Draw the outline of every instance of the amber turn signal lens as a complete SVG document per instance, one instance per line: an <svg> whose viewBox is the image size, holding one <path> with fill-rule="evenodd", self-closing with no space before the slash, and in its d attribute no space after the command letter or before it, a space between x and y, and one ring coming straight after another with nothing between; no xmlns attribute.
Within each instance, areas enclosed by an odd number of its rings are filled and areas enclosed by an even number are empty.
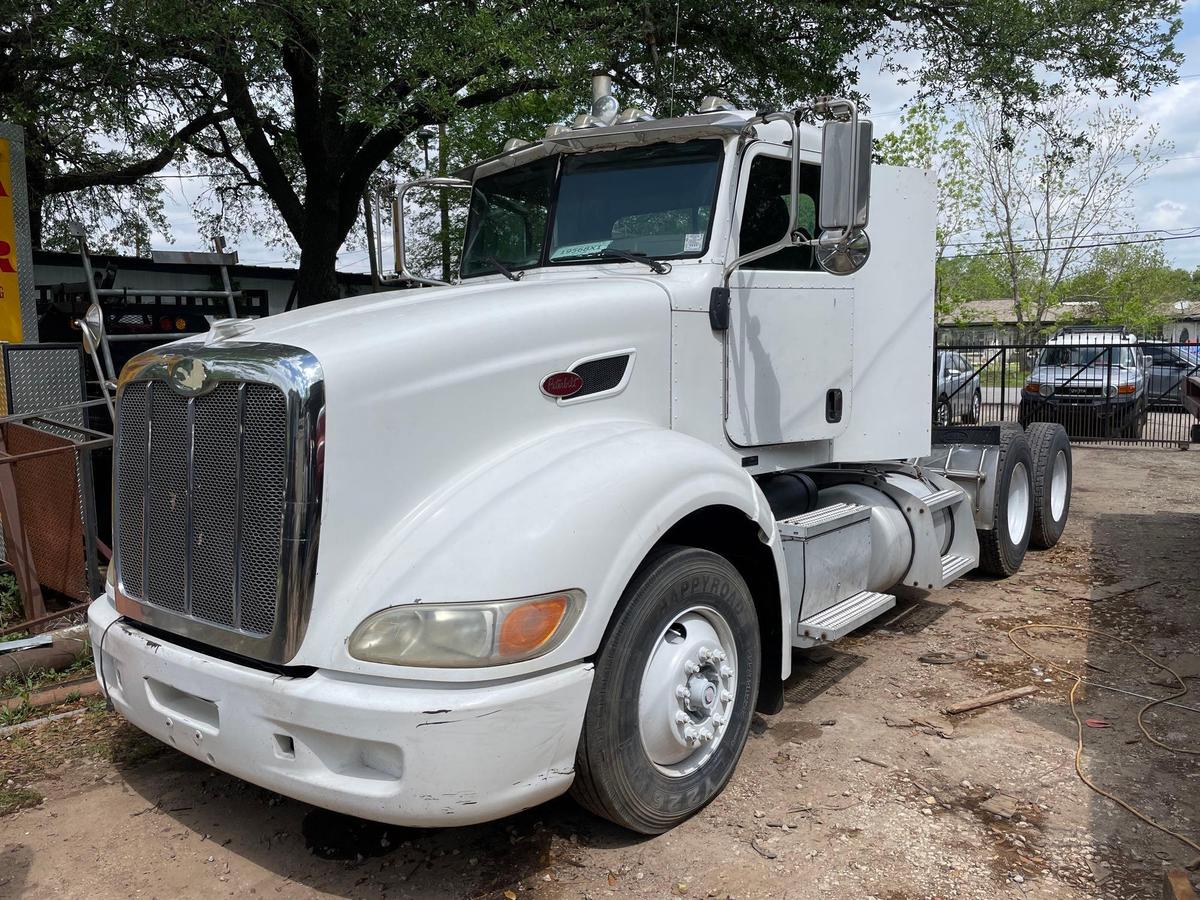
<svg viewBox="0 0 1200 900"><path fill-rule="evenodd" d="M1136 393L1136 384L1120 384L1117 389L1117 393L1124 395Z"/></svg>
<svg viewBox="0 0 1200 900"><path fill-rule="evenodd" d="M1030 392L1035 393L1040 392L1040 383L1031 381L1025 385L1025 389Z"/></svg>
<svg viewBox="0 0 1200 900"><path fill-rule="evenodd" d="M536 650L554 635L569 607L568 599L564 594L527 603L510 611L502 623L496 650L500 657L522 656Z"/></svg>

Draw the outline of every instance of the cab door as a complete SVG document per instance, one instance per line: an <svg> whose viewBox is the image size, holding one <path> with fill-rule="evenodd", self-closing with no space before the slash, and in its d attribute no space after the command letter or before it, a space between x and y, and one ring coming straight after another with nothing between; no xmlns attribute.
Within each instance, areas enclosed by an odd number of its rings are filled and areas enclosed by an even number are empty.
<svg viewBox="0 0 1200 900"><path fill-rule="evenodd" d="M730 278L730 321L725 336L726 386L725 432L734 445L749 447L833 439L845 431L851 411L854 363L853 352L854 291L846 279L826 273L817 266L810 247L789 247L738 268ZM740 176L738 209L728 259L780 240L788 228L790 194L790 163L783 148L753 147L746 155ZM814 236L819 188L819 167L803 165L797 225L809 236Z"/></svg>

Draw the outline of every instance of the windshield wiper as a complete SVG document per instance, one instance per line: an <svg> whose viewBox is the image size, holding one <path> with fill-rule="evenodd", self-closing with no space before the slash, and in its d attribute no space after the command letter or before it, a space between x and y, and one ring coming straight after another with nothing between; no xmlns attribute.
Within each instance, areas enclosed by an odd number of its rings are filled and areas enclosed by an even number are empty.
<svg viewBox="0 0 1200 900"><path fill-rule="evenodd" d="M623 259L627 261L646 264L657 274L665 274L671 271L671 265L642 253L612 248L606 248L598 254L603 257Z"/></svg>
<svg viewBox="0 0 1200 900"><path fill-rule="evenodd" d="M503 263L495 256L489 256L485 260L491 264L495 271L503 275L511 281L520 281L525 272L515 272Z"/></svg>

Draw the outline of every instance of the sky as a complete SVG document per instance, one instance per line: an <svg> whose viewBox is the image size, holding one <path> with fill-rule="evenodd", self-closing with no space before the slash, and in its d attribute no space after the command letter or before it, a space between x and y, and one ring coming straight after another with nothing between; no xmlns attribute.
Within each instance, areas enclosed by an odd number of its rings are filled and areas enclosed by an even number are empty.
<svg viewBox="0 0 1200 900"><path fill-rule="evenodd" d="M1179 70L1179 81L1132 106L1126 100L1111 101L1131 107L1146 128L1158 124L1161 139L1172 143L1163 166L1135 190L1130 229L1184 229L1200 226L1200 0L1189 0L1183 6L1183 26L1176 43L1185 58ZM902 110L912 97L911 88L896 84L894 77L879 71L878 64L868 60L862 66L861 88L869 95L876 136L897 128ZM166 205L164 212L171 226L175 249L207 249L198 234L191 210L191 201L203 186L203 179L164 179ZM229 241L245 264L294 266L295 262L282 248L266 246L249 233ZM1190 270L1200 267L1200 237L1163 242L1163 249L1172 264ZM368 271L366 250L344 250L339 256L338 268L347 271ZM390 240L384 248L385 269L391 258ZM156 240L154 246L166 246L166 240ZM385 222L385 233L391 231Z"/></svg>

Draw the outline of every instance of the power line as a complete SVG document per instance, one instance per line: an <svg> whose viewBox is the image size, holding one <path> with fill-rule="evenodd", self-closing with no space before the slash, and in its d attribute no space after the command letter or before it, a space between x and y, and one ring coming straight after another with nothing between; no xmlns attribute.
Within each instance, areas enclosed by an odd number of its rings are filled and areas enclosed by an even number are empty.
<svg viewBox="0 0 1200 900"><path fill-rule="evenodd" d="M1136 235L1164 233L1173 237L1175 236L1190 237L1195 232L1200 232L1200 226L1179 226L1172 228L1161 228L1108 232L1093 232L1087 235L1088 239L1103 237L1122 237ZM950 247L988 245L994 244L995 240L977 240L946 243ZM1041 240L1035 237L1013 239L1013 243L1026 243Z"/></svg>
<svg viewBox="0 0 1200 900"><path fill-rule="evenodd" d="M1200 239L1200 233L1194 234L1178 235L1123 241L1100 242L1073 246L1053 247L1013 247L1007 250L1002 250L965 254L955 254L953 258L973 258L1003 256L1019 253L1052 252L1071 251L1116 246L1156 243L1174 240Z"/></svg>

